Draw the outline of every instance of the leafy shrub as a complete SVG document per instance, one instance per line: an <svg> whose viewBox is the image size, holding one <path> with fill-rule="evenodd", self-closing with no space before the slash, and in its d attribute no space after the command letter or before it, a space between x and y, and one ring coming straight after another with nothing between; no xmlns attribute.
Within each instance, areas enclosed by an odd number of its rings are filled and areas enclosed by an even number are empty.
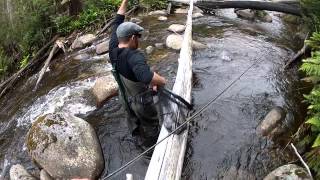
<svg viewBox="0 0 320 180"><path fill-rule="evenodd" d="M142 3L148 7L152 9L161 9L165 8L167 4L167 0L142 0Z"/></svg>

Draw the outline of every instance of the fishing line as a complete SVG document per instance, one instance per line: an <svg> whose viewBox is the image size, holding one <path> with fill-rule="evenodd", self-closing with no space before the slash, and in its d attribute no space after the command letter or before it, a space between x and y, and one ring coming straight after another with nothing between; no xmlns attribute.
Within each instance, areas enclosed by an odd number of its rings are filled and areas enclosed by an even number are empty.
<svg viewBox="0 0 320 180"><path fill-rule="evenodd" d="M109 174L108 176L103 178L102 180L110 179L111 178L124 170L137 161L148 153L158 145L168 138L172 135L179 131L182 128L193 120L204 111L213 103L219 98L227 91L238 81L251 69L257 64L263 61L262 59L256 61L249 67L239 76L222 91L215 97L205 105L199 110L186 119L184 122L162 139L139 155L135 157L135 158L128 162L118 169Z"/></svg>

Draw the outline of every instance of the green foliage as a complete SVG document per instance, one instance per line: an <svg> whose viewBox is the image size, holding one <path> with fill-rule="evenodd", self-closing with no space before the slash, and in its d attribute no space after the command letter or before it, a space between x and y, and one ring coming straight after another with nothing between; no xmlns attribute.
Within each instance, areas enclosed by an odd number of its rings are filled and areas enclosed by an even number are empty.
<svg viewBox="0 0 320 180"><path fill-rule="evenodd" d="M144 5L152 9L161 9L165 8L167 4L167 0L141 0Z"/></svg>
<svg viewBox="0 0 320 180"><path fill-rule="evenodd" d="M20 68L22 68L26 67L29 61L29 59L30 55L26 55L28 56L24 56L22 60L20 62Z"/></svg>
<svg viewBox="0 0 320 180"><path fill-rule="evenodd" d="M312 53L312 57L305 60L303 60L303 63L300 69L305 72L308 76L313 76L320 77L320 51L317 51Z"/></svg>
<svg viewBox="0 0 320 180"><path fill-rule="evenodd" d="M320 149L318 146L317 148L313 148L310 152L306 153L306 161L307 159L308 164L314 171L316 173L314 179L320 179Z"/></svg>

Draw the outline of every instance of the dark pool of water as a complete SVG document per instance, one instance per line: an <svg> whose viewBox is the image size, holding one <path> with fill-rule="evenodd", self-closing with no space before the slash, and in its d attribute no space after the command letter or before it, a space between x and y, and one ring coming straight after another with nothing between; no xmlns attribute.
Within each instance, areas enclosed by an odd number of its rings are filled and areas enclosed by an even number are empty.
<svg viewBox="0 0 320 180"><path fill-rule="evenodd" d="M296 69L283 70L283 66L293 54L293 50L298 49L301 41L297 41L296 34L299 28L282 23L275 15L273 23L252 22L238 19L230 10L220 12L215 16L206 16L194 21L194 39L209 45L207 49L194 52L193 58L194 86L192 95L197 110L222 91L252 65L257 63L227 91L192 123L189 138L187 154L184 167L183 179L235 179L260 179L273 169L292 159L287 150L282 150L284 144L293 131L293 127L304 118L304 106L301 102L304 85L300 82ZM113 171L139 154L141 150L136 147L130 138L125 122L125 114L116 97L110 100L102 109L96 110L90 90L98 74L109 74L110 66L106 65L106 58L85 60L78 60L63 57L56 60L45 77L38 91L32 92L37 76L28 77L0 102L0 162L10 164L21 163L30 171L37 172L38 170L30 160L24 143L26 134L32 123L38 116L46 113L64 111L76 114L91 123L95 128L100 140L105 158L106 168L103 176ZM256 132L258 125L269 110L276 105L284 107L288 113L286 120L289 128L286 134L281 135L277 144L259 136ZM147 30L146 41L142 44L142 48L160 42L164 42L168 33L165 29L172 23L185 23L185 15L170 16L168 23L158 22L155 17L146 17L142 24ZM178 52L166 49L157 51L149 58L151 63L157 71L167 77L171 86L174 81L177 67ZM149 161L143 158L114 179L124 179L125 173L134 173L135 179L143 179ZM89 50L89 56L93 57Z"/></svg>

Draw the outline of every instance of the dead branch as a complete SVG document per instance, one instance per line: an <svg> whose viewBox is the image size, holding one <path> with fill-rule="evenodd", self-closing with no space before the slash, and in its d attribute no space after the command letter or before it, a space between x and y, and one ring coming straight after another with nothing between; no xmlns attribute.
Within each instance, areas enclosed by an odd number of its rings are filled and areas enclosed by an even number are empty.
<svg viewBox="0 0 320 180"><path fill-rule="evenodd" d="M302 58L302 55L303 57L306 53L307 52L311 50L311 48L307 45L309 44L304 43L304 45L293 57L289 62L287 62L284 68L284 69L288 69L293 63ZM311 33L308 33L304 41L305 43L308 38L309 38L310 34Z"/></svg>

